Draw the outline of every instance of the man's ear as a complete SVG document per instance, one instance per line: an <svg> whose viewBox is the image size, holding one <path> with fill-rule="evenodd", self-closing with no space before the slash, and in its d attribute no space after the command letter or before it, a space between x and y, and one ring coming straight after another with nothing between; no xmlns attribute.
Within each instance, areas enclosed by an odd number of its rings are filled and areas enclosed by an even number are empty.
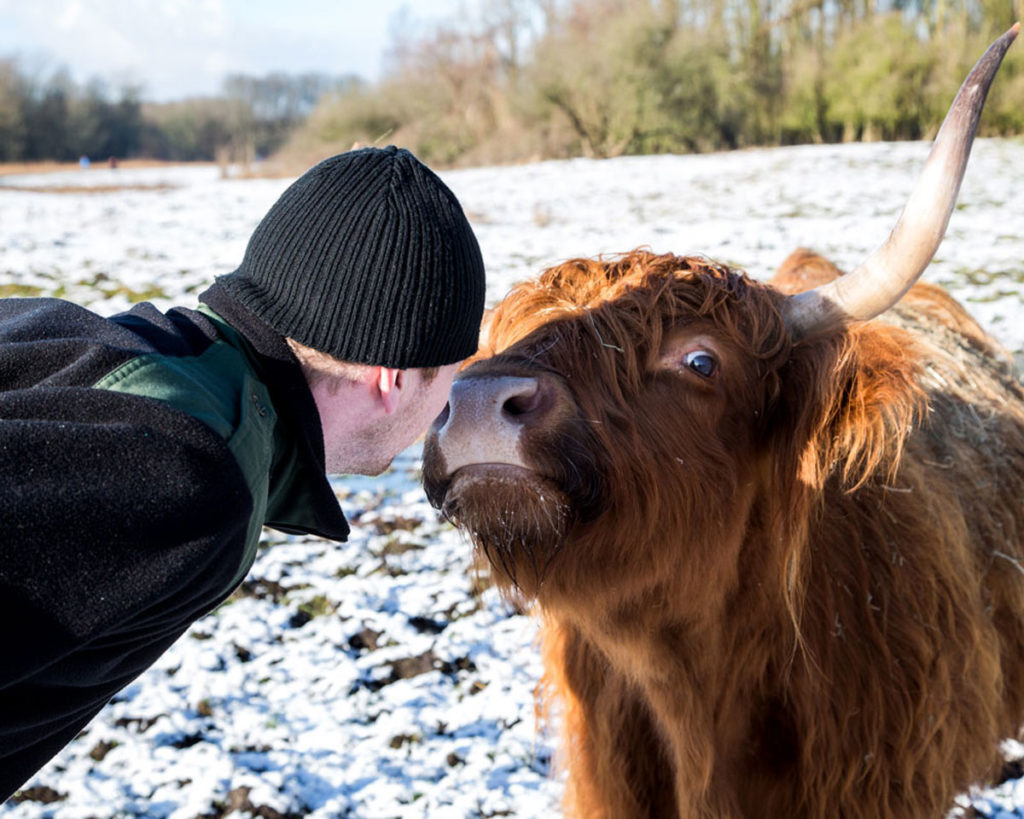
<svg viewBox="0 0 1024 819"><path fill-rule="evenodd" d="M387 415L395 412L399 405L399 396L403 383L403 372L398 369L379 367L377 382L383 406Z"/></svg>

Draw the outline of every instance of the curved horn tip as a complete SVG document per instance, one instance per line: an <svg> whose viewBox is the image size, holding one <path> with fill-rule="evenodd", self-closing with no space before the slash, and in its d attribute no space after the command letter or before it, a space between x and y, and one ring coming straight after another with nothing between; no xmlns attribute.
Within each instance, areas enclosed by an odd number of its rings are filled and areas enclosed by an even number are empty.
<svg viewBox="0 0 1024 819"><path fill-rule="evenodd" d="M1002 35L995 40L992 45L997 47L1002 46L1005 51L1016 39L1020 31L1021 25L1020 21L1017 21Z"/></svg>
<svg viewBox="0 0 1024 819"><path fill-rule="evenodd" d="M946 116L921 175L896 226L884 244L854 271L841 278L788 298L784 312L785 321L795 336L805 336L822 328L841 324L844 320L868 320L894 305L923 273L939 245L955 202L983 106L990 86L1008 49L1019 34L1019 21L992 43L965 79Z"/></svg>
<svg viewBox="0 0 1024 819"><path fill-rule="evenodd" d="M1021 22L1017 21L1002 35L993 42L993 46L1002 46L1005 51L1015 40L1020 32Z"/></svg>

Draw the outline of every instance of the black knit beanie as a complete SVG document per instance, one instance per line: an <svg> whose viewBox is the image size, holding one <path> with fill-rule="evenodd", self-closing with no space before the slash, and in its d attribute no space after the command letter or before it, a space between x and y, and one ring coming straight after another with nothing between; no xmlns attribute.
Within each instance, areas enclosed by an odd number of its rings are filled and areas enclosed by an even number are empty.
<svg viewBox="0 0 1024 819"><path fill-rule="evenodd" d="M460 361L476 351L485 293L483 262L475 236L455 196L436 175L408 151L392 147L358 149L329 158L307 171L283 193L253 232L240 268L216 281L277 333L345 361L398 368L433 367Z"/></svg>

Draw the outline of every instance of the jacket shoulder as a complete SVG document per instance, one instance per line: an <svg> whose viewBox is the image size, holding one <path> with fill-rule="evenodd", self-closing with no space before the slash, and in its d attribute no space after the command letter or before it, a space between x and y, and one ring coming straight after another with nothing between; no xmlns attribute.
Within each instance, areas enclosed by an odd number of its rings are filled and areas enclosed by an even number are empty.
<svg viewBox="0 0 1024 819"><path fill-rule="evenodd" d="M73 303L52 298L30 299L0 299L0 390L24 388L39 384L89 386L126 361L136 356L159 352L170 356L195 355L213 342L216 332L203 317L189 311L173 310L164 315L147 303L138 305L127 313L108 318Z"/></svg>

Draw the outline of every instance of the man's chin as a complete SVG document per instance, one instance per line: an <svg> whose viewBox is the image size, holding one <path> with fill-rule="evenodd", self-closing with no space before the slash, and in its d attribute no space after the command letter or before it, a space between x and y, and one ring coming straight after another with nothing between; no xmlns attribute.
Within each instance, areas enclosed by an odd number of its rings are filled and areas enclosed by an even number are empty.
<svg viewBox="0 0 1024 819"><path fill-rule="evenodd" d="M328 474L344 474L376 477L388 470L397 456L415 441L418 436L399 436L393 427L383 426L370 432L365 430L355 433L345 441L337 441L340 445L332 450L330 446L325 446L326 470ZM413 438L405 443L407 437Z"/></svg>
<svg viewBox="0 0 1024 819"><path fill-rule="evenodd" d="M390 467L391 461L383 466L376 465L372 466L365 465L361 466L328 466L326 470L326 475L356 475L370 477L377 477L383 474Z"/></svg>
<svg viewBox="0 0 1024 819"><path fill-rule="evenodd" d="M378 460L361 459L357 460L328 458L325 471L329 475L358 475L370 477L376 477L381 475L389 469L397 455L392 455L385 460L382 458Z"/></svg>

